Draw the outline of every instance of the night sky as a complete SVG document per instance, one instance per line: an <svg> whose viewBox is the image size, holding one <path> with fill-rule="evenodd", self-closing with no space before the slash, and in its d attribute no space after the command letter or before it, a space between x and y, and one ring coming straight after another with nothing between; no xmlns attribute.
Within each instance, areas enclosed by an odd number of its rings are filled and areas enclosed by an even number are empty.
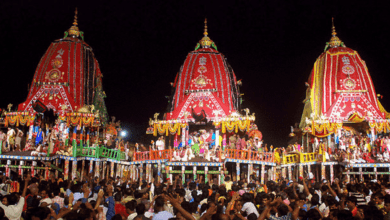
<svg viewBox="0 0 390 220"><path fill-rule="evenodd" d="M331 18L335 17L335 25L339 37L348 47L358 51L360 55L366 62L377 92L384 96L382 103L386 109L390 111L390 53L390 4L386 1L377 1L373 4L355 1L165 1L109 1L105 2L93 1L80 3L79 1L0 1L0 60L1 68L0 95L0 108L6 108L9 102L16 106L27 98L27 85L31 83L37 65L52 41L63 37L63 33L72 25L75 6L79 9L78 21L80 30L85 33L85 41L92 47L104 76L103 85L107 95L106 102L109 115L114 116L122 122L133 135L133 141L140 140L145 133L149 119L156 112L163 113L167 105L166 96L170 95L170 85L189 52L193 50L203 35L203 20L207 17L209 35L234 69L237 79L243 79L241 93L245 94L243 108L249 107L257 115L256 123L263 134L266 143L276 146L286 146L291 125L300 121L305 95L305 85L316 58L323 52L326 42L331 38Z"/></svg>

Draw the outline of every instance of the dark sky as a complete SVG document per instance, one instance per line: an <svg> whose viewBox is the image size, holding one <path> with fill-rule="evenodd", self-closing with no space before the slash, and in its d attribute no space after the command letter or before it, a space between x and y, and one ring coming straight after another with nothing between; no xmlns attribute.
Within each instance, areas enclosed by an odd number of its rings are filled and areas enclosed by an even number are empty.
<svg viewBox="0 0 390 220"><path fill-rule="evenodd" d="M316 59L323 51L325 44L331 37L331 18L335 17L336 29L341 40L349 47L358 51L367 64L378 93L385 95L382 104L390 110L390 65L390 30L390 4L386 1L375 1L374 5L366 1L275 1L179 1L158 0L154 1L89 1L5 1L0 1L0 60L1 68L0 95L0 107L5 108L8 103L18 104L26 100L27 94L27 85L31 83L36 66L52 41L63 37L63 33L72 25L75 6L79 11L79 27L85 34L85 40L93 49L104 75L103 84L107 95L106 102L109 114L115 116L130 127L136 137L145 133L149 118L156 112L164 112L168 101L164 97L170 93L170 85L189 52L193 50L196 44L203 36L203 19L207 17L210 37L226 57L236 73L237 79L243 79L242 92L245 100L243 107L249 107L257 116L256 124L263 133L266 143L284 147L287 143L290 126L300 120L305 92L305 84Z"/></svg>

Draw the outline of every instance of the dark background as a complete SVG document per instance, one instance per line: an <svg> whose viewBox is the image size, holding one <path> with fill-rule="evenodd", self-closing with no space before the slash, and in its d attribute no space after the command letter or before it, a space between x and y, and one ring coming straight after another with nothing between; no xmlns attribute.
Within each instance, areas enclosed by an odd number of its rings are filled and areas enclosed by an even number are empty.
<svg viewBox="0 0 390 220"><path fill-rule="evenodd" d="M75 6L79 9L79 29L85 33L85 41L92 46L104 76L103 83L107 95L106 103L110 116L116 116L131 133L133 141L137 141L143 136L148 125L148 120L156 112L163 113L167 104L166 96L170 94L170 85L189 52L193 50L196 44L203 37L203 21L207 16L209 37L216 43L220 52L224 53L239 79L243 80L242 92L244 96L243 108L248 107L257 115L256 123L263 134L266 143L276 146L286 146L291 125L300 121L305 93L305 85L316 58L323 52L326 42L331 38L331 18L335 16L335 24L338 35L346 46L358 51L367 64L378 93L384 95L382 102L386 109L390 109L389 71L390 25L389 1L376 1L372 3L356 1L180 1L155 0L157 1L84 1L0 1L0 63L1 67L0 96L0 108L5 108L9 103L13 103L15 107L26 99L28 85L32 80L35 69L39 61L52 41L63 37L63 33L72 25Z"/></svg>

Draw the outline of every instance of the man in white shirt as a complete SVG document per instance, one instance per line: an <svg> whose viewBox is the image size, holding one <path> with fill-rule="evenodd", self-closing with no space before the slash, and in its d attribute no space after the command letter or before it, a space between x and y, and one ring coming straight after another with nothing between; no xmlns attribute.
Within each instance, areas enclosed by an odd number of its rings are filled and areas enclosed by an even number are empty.
<svg viewBox="0 0 390 220"><path fill-rule="evenodd" d="M161 135L161 138L160 136L156 142L157 151L158 150L164 150L165 147L163 138Z"/></svg>
<svg viewBox="0 0 390 220"><path fill-rule="evenodd" d="M25 202L25 198L24 198L26 194L27 188L28 183L31 178L29 174L28 176L25 180L24 188L21 196L18 202L18 198L15 194L11 194L8 201L9 204L7 206L0 203L0 207L4 210L5 216L6 217L10 220L20 220L23 209Z"/></svg>

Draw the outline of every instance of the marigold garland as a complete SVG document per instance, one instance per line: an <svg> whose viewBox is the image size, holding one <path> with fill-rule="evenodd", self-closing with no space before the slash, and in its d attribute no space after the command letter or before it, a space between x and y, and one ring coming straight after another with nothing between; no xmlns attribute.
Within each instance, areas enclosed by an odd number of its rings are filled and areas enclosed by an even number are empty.
<svg viewBox="0 0 390 220"><path fill-rule="evenodd" d="M29 113L27 112L13 112L6 114L5 120L4 120L6 128L9 125L13 126L16 125L16 126L23 125L23 126L26 125L28 126L33 123L35 119L35 115L29 115Z"/></svg>
<svg viewBox="0 0 390 220"><path fill-rule="evenodd" d="M165 134L167 136L170 134L176 134L180 135L181 129L187 127L188 125L187 123L183 123L167 124L155 123L154 126L154 130L153 135L156 136L158 135L156 134L163 135Z"/></svg>
<svg viewBox="0 0 390 220"><path fill-rule="evenodd" d="M73 125L74 126L81 125L79 126L85 125L83 126L88 126L93 125L94 120L94 116L73 116L67 115L67 126Z"/></svg>
<svg viewBox="0 0 390 220"><path fill-rule="evenodd" d="M229 133L233 132L234 129L235 133L238 133L238 129L240 129L240 131L245 131L245 130L249 131L250 127L250 120L245 120L243 121L240 120L236 121L232 121L228 122L224 121L222 123L222 133L226 133L227 130Z"/></svg>
<svg viewBox="0 0 390 220"><path fill-rule="evenodd" d="M19 123L22 125L26 125L26 123L28 127L30 123L30 117L28 115L24 116L23 115L19 115Z"/></svg>
<svg viewBox="0 0 390 220"><path fill-rule="evenodd" d="M342 123L332 123L328 122L323 124L318 124L314 122L312 124L312 135L318 136L318 134L322 134L320 135L322 136L326 135L331 134L337 131L337 129L341 128L342 127Z"/></svg>
<svg viewBox="0 0 390 220"><path fill-rule="evenodd" d="M373 128L379 133L389 133L390 131L390 126L388 122L370 122L369 124L371 128Z"/></svg>
<svg viewBox="0 0 390 220"><path fill-rule="evenodd" d="M84 125L87 126L92 126L94 121L94 117L93 116L91 117L84 117L82 118L83 122Z"/></svg>

